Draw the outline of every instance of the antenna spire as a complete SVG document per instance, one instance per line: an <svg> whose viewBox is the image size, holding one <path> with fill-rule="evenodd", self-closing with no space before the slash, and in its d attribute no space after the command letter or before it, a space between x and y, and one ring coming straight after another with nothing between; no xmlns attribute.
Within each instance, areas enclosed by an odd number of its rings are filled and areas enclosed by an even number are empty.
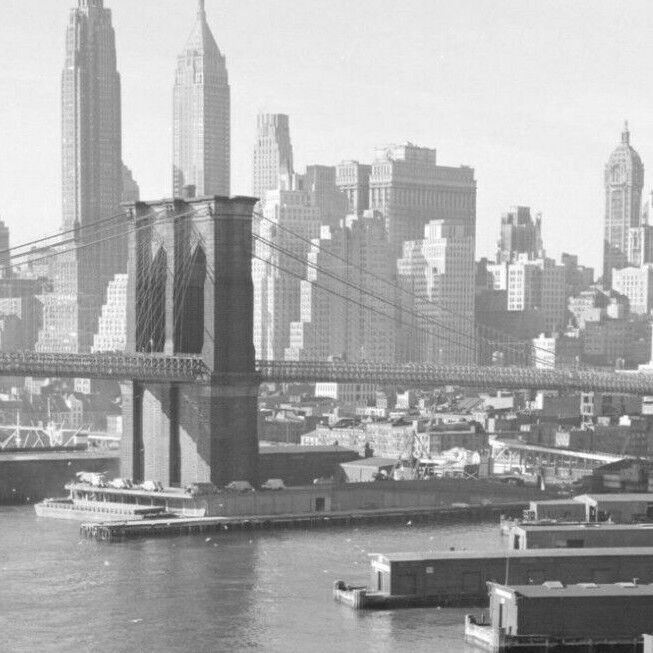
<svg viewBox="0 0 653 653"><path fill-rule="evenodd" d="M198 0L198 15L203 16L201 17L205 16L205 0Z"/></svg>
<svg viewBox="0 0 653 653"><path fill-rule="evenodd" d="M624 122L624 128L622 132L622 143L629 144L630 134L629 129L628 122L626 119Z"/></svg>

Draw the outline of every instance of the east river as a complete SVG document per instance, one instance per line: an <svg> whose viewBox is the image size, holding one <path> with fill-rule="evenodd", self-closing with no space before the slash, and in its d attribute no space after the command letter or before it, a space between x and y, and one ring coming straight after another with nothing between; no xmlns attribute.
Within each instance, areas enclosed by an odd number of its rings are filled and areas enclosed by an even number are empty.
<svg viewBox="0 0 653 653"><path fill-rule="evenodd" d="M442 609L432 608L358 613L331 600L332 581L367 583L370 552L417 551L456 548L487 550L502 546L497 523L474 523L366 526L349 528L238 533L142 540L111 544L80 539L78 522L35 517L32 507L0 508L0 650L7 653L62 652L228 652L249 651L282 652L340 651L477 653L477 649L463 642L463 614L480 609Z"/></svg>

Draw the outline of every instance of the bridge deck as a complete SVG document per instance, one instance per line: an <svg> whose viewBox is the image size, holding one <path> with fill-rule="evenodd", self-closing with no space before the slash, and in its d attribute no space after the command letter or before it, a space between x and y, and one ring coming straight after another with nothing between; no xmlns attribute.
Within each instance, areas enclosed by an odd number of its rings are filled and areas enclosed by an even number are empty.
<svg viewBox="0 0 653 653"><path fill-rule="evenodd" d="M486 389L533 389L601 391L639 395L653 395L653 374L608 372L595 370L550 369L445 365L324 362L316 361L256 361L256 372L261 382L312 383L318 381L327 382L428 387L448 385ZM220 375L210 370L200 356L108 352L89 354L23 352L0 352L0 376L71 377L180 383L207 384L220 381Z"/></svg>

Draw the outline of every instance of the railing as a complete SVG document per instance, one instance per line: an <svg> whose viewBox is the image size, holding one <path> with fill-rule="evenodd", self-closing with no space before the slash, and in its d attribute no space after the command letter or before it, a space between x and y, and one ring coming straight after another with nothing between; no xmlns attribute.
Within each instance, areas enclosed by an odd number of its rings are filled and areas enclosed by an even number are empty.
<svg viewBox="0 0 653 653"><path fill-rule="evenodd" d="M299 361L257 361L257 368L262 381L291 382L312 382L317 381L364 384L399 385L410 387L429 387L441 385L463 386L484 389L537 389L601 391L640 395L653 395L653 375L641 373L623 373L570 369L549 369L506 367L413 364L359 363Z"/></svg>
<svg viewBox="0 0 653 653"><path fill-rule="evenodd" d="M72 377L115 379L136 379L146 381L162 381L196 383L206 383L210 381L211 374L201 357L190 355L174 355L108 352L89 354L55 353L47 353L28 351L0 352L0 376Z"/></svg>

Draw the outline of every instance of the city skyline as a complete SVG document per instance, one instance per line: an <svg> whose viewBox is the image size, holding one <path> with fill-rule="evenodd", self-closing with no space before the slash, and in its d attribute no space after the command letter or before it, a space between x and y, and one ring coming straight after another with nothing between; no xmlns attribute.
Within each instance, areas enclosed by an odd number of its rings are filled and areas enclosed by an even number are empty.
<svg viewBox="0 0 653 653"><path fill-rule="evenodd" d="M263 11L253 1L234 5L208 0L206 10L214 34L229 63L233 87L233 193L250 193L251 153L258 110L280 111L291 116L297 169L311 163L336 164L345 158L368 162L373 147L406 140L438 150L438 158L452 165L465 164L475 168L478 185L477 255L492 255L496 245L496 221L508 205L523 204L543 213L543 237L552 256L564 250L579 254L582 263L601 269L601 239L586 239L587 229L600 235L603 216L602 170L626 117L630 122L633 144L645 163L653 158L653 126L647 122L643 80L647 71L643 34L653 18L645 3L633 3L627 15L606 3L551 3L546 9L530 3L501 2L492 7L498 30L524 35L514 43L500 43L482 34L484 11L468 1L453 9L442 3L413 2L400 11L390 2L382 3L378 15L391 14L423 55L415 58L414 47L375 47L351 25L365 10L366 2L355 8L346 23L336 7L324 20L323 34L303 34L310 8L299 7L289 18L283 1L268 3ZM59 62L64 54L60 28L64 29L70 0L47 3L8 0L0 9L3 22L14 26L7 47L8 65L0 75L0 90L11 89L18 108L3 107L1 115L6 128L0 174L12 191L3 195L0 211L19 242L56 229L60 222L57 119ZM163 14L159 3L111 1L123 90L124 157L147 199L169 194L172 109L169 96L175 59L188 34L197 2L168 1ZM33 222L22 219L24 198L33 178L41 180L43 193L32 209ZM581 45L564 36L585 20L595 25ZM503 99L490 94L497 64L515 70L502 77ZM376 63L389 73L398 93L387 93L373 75ZM369 27L379 35L392 36L391 26L369 15ZM33 63L26 52L37 43L43 56ZM626 65L634 71L627 81L617 72ZM323 57L330 47L336 51L328 65ZM569 230L569 221L582 223L583 230ZM243 29L249 29L256 38L242 39ZM446 18L444 27L436 27L435 17ZM597 41L605 45L598 53L591 45ZM336 83L344 91L335 96Z"/></svg>

